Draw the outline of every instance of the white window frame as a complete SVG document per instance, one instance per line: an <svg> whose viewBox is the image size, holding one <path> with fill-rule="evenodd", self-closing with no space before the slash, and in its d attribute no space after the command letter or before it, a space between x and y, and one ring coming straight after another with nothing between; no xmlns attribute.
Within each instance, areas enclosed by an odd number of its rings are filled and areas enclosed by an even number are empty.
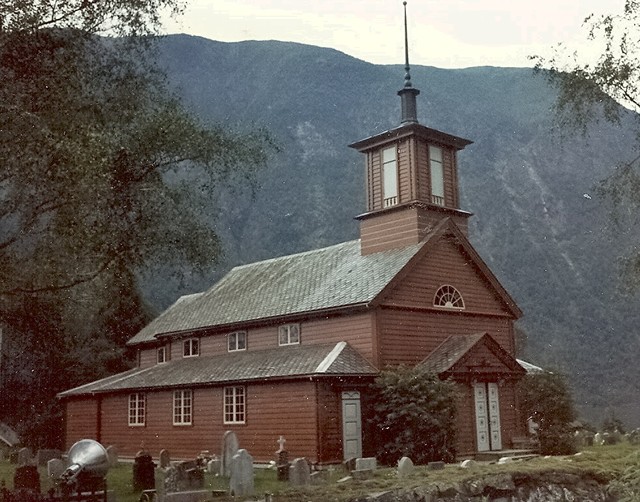
<svg viewBox="0 0 640 502"><path fill-rule="evenodd" d="M132 427L138 427L145 426L146 414L146 394L137 392L139 393L133 393L129 395L128 406L128 425Z"/></svg>
<svg viewBox="0 0 640 502"><path fill-rule="evenodd" d="M444 174L443 149L437 146L429 145L430 178L431 180L431 202L436 205L445 206Z"/></svg>
<svg viewBox="0 0 640 502"><path fill-rule="evenodd" d="M243 351L247 350L247 340L248 336L246 331L238 331L227 334L227 344L228 352Z"/></svg>
<svg viewBox="0 0 640 502"><path fill-rule="evenodd" d="M383 149L381 153L382 171L383 199L383 206L388 207L393 206L398 204L398 172L397 151L396 144L392 147Z"/></svg>
<svg viewBox="0 0 640 502"><path fill-rule="evenodd" d="M173 425L178 426L192 425L193 415L193 393L191 389L183 389L181 390L175 390L173 396Z"/></svg>
<svg viewBox="0 0 640 502"><path fill-rule="evenodd" d="M246 404L246 395L247 397L246 387L242 386L234 386L230 387L225 387L223 395L223 420L224 424L246 424L246 413L247 409Z"/></svg>
<svg viewBox="0 0 640 502"><path fill-rule="evenodd" d="M158 347L156 352L157 356L157 363L159 364L166 363L168 360L168 347L165 345L161 345L163 346Z"/></svg>
<svg viewBox="0 0 640 502"><path fill-rule="evenodd" d="M183 340L183 357L196 357L200 355L200 338L190 338Z"/></svg>
<svg viewBox="0 0 640 502"><path fill-rule="evenodd" d="M300 344L300 324L296 323L292 323L279 326L278 333L278 342L279 346L295 345Z"/></svg>
<svg viewBox="0 0 640 502"><path fill-rule="evenodd" d="M445 284L438 288L434 296L433 305L438 308L444 308L454 310L465 310L465 305L464 300L460 292L455 287L448 284Z"/></svg>

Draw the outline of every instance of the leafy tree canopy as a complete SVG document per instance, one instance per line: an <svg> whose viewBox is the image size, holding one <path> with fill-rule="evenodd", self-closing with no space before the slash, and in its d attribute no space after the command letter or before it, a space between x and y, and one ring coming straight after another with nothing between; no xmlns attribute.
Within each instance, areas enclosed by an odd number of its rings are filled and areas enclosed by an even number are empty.
<svg viewBox="0 0 640 502"><path fill-rule="evenodd" d="M216 186L234 177L251 180L252 171L264 165L274 146L268 134L260 130L241 132L201 123L187 112L169 90L163 76L152 64L151 50L164 12L179 14L184 6L183 0L0 0L0 312L6 335L0 349L0 388L14 396L14 406L0 408L0 421L33 424L24 432L38 445L56 438L55 392L127 367L123 343L148 320L149 314L136 286L139 275L155 265L187 264L200 269L209 269L221 252L210 216L200 209L193 197L213 198ZM41 428L24 419L29 408L41 416ZM16 356L14 366L1 363ZM33 385L33 378L48 385ZM34 370L26 374L20 367Z"/></svg>
<svg viewBox="0 0 640 502"><path fill-rule="evenodd" d="M161 75L150 66L144 38L137 37L157 30L161 9L181 10L182 3L172 0L137 2L130 0L59 2L39 1L1 3L0 9L0 103L0 155L3 165L0 177L2 204L0 227L0 292L12 294L60 289L122 271L176 258L200 266L210 265L218 251L217 237L203 216L187 209L186 198L195 191L206 193L230 174L246 174L264 162L271 145L265 132L242 134L217 127L205 127L184 111L177 100L168 92ZM102 31L133 35L126 38L99 38L93 34ZM189 167L191 176L175 176ZM31 264L28 271L23 266L26 259Z"/></svg>
<svg viewBox="0 0 640 502"><path fill-rule="evenodd" d="M556 116L561 132L576 130L586 134L590 125L602 119L619 124L624 114L625 120L634 120L639 144L640 144L640 62L640 0L626 0L622 13L599 16L589 16L585 21L586 35L591 47L588 54L572 51L564 44L559 44L551 58L534 56L537 70L552 70L545 73L550 83L557 88ZM634 155L617 166L610 176L603 180L598 188L599 195L606 197L612 204L614 220L628 228L635 228L638 223L637 210L640 206L640 155ZM626 259L623 274L628 286L640 286L640 254L635 250ZM627 114L627 109L632 110L635 114Z"/></svg>

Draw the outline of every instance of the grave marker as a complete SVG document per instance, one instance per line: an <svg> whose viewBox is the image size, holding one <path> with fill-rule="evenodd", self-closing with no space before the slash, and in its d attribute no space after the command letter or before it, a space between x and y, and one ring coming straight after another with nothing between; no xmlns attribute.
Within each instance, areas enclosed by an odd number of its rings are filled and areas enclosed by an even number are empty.
<svg viewBox="0 0 640 502"><path fill-rule="evenodd" d="M254 484L253 459L246 449L239 449L236 454L232 457L230 464L230 494L235 497L250 496L254 494Z"/></svg>

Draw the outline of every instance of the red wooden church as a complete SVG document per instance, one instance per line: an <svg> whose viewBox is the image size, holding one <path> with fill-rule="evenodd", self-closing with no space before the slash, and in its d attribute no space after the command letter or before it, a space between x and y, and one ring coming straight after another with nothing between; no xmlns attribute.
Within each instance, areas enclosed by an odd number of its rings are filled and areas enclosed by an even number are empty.
<svg viewBox="0 0 640 502"><path fill-rule="evenodd" d="M416 89L411 85L407 60L405 87L400 91L402 118L400 126L349 145L364 154L366 169L367 211L360 216L360 240L236 267L206 292L183 297L127 342L139 354L136 368L59 394L66 407L66 446L82 438L93 438L106 445L116 445L121 456L132 456L143 447L155 453L166 447L175 458L192 458L203 450L218 451L224 431L235 430L241 444L259 461L273 460L279 436L286 436L290 457L306 457L316 464L336 463L364 453L375 438L363 437L362 405L369 384L383 366L423 364L443 378L454 378L463 392L458 404L457 453L461 458L485 451L509 449L525 431L525 418L519 414L514 384L526 372L515 359L514 322L522 313L467 239L468 212L460 210L456 154L471 142L417 123Z"/></svg>

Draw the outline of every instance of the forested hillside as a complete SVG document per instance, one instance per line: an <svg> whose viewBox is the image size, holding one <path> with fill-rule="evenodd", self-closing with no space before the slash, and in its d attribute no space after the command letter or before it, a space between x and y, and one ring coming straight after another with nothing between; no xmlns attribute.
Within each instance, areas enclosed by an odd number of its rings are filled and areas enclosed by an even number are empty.
<svg viewBox="0 0 640 502"><path fill-rule="evenodd" d="M412 81L421 91L418 101L420 123L475 141L459 155L462 208L473 213L470 240L526 313L518 325L529 335L521 357L539 365L569 373L581 413L597 426L606 414L613 413L629 425L640 426L640 368L636 363L640 348L638 296L622 294L618 261L639 237L625 219L616 225L606 201L599 198L593 188L618 162L635 157L633 132L608 125L595 126L587 139L553 129L553 92L543 78L526 69L483 67L457 70L412 66ZM280 42L219 43L189 36L170 36L162 40L159 61L179 95L205 121L267 128L280 144L281 151L254 180L254 187L226 187L215 200L199 201L207 207L205 213L219 215L215 224L227 253L223 265L206 276L172 284L168 268L144 278L148 299L160 310L181 294L201 290L232 265L315 248L358 237L354 216L364 211L364 160L346 145L399 124L399 99L396 94L404 74L401 66L375 66L333 50ZM198 176L187 167L179 176Z"/></svg>

